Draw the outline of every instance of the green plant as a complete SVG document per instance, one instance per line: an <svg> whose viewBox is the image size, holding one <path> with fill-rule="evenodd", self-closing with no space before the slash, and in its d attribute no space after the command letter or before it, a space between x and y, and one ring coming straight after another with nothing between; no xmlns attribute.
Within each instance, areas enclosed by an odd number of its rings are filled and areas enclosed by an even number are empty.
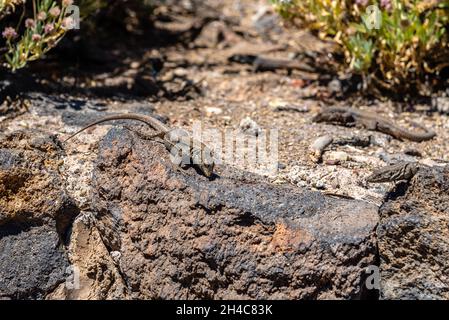
<svg viewBox="0 0 449 320"><path fill-rule="evenodd" d="M8 9L14 9L16 5L20 4L24 2L23 0L0 0L0 12L3 12Z"/></svg>
<svg viewBox="0 0 449 320"><path fill-rule="evenodd" d="M0 20L7 23L2 29L2 36L4 43L0 57L0 63L14 71L26 66L28 62L42 58L49 50L57 45L74 23L69 7L73 4L74 0L0 0ZM106 0L78 0L76 2L81 20L102 10L106 11L111 8L116 9L110 12L108 18L120 12L131 15L134 13L143 15L151 12L153 0L131 0L111 3ZM85 30L95 32L98 26L96 19L91 19L91 23L86 25ZM116 23L126 23L125 19L118 17ZM20 5L21 11L16 9Z"/></svg>
<svg viewBox="0 0 449 320"><path fill-rule="evenodd" d="M59 42L65 33L73 23L73 18L66 16L67 8L74 2L71 0L62 0L59 6L55 0L32 0L33 9L32 18L28 18L24 19L25 11L20 17L18 25L16 28L9 26L3 30L2 35L5 40L8 49L4 57L6 61L6 65L14 71L25 66L28 61L32 61L41 57ZM18 35L21 31L21 36Z"/></svg>
<svg viewBox="0 0 449 320"><path fill-rule="evenodd" d="M9 14L14 11L16 6L20 4L23 4L25 0L0 0L0 19L2 19Z"/></svg>
<svg viewBox="0 0 449 320"><path fill-rule="evenodd" d="M426 80L430 77L437 78L441 70L448 66L447 55L449 53L447 28L448 24L449 0L427 0L423 1L415 0L383 0L379 1L367 0L274 0L273 3L281 15L300 26L314 31L322 38L332 39L339 43L345 55L345 65L352 72L363 75L365 79L371 79L375 84L387 89L397 91L409 91L418 89L422 93L427 92ZM380 23L374 27L369 22L373 17L373 9L379 8L378 15Z"/></svg>

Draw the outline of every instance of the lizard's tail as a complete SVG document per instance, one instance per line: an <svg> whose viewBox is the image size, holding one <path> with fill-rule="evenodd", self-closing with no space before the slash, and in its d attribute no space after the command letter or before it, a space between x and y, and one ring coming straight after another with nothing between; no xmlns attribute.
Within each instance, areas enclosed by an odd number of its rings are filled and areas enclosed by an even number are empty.
<svg viewBox="0 0 449 320"><path fill-rule="evenodd" d="M408 133L407 130L404 130L406 134L404 136L410 140L418 142L426 141L431 139L435 137L436 136L436 132L420 124L415 122L411 122L411 124L420 129L424 131L425 132L419 133L421 132L414 132L411 135L409 131Z"/></svg>
<svg viewBox="0 0 449 320"><path fill-rule="evenodd" d="M65 143L69 140L73 138L75 136L89 128L94 126L98 124L110 120L100 120L95 122L94 122L79 130L72 134L67 138L63 140L63 143Z"/></svg>
<svg viewBox="0 0 449 320"><path fill-rule="evenodd" d="M148 125L154 129L161 131L156 135L158 136L165 133L169 131L169 128L166 128L164 124L161 123L157 120L149 116L140 115L134 114L123 114L119 115L112 115L96 121L88 125L74 133L64 140L63 139L64 144L66 142L78 134L89 128L101 123L116 120L133 120L142 122Z"/></svg>

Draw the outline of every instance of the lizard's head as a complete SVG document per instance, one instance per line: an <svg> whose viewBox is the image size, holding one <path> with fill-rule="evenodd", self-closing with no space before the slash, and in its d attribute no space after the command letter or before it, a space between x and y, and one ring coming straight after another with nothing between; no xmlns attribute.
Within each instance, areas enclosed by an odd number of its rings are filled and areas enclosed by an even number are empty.
<svg viewBox="0 0 449 320"><path fill-rule="evenodd" d="M204 145L200 148L193 150L192 155L192 161L195 166L207 177L209 178L213 175L214 171L214 167L215 165L213 153L210 149Z"/></svg>
<svg viewBox="0 0 449 320"><path fill-rule="evenodd" d="M209 178L213 175L214 171L214 163L208 164L204 164L204 163L200 165L199 166L199 167L202 172L205 176Z"/></svg>

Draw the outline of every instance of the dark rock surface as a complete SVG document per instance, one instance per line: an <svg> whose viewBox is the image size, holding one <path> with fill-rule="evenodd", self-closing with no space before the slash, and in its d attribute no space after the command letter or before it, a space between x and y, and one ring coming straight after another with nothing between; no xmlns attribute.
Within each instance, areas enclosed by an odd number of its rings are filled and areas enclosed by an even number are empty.
<svg viewBox="0 0 449 320"><path fill-rule="evenodd" d="M286 186L273 186L263 182L261 178L247 175L243 182L234 178L240 174L224 168L214 180L210 181L193 170L181 171L172 165L164 148L158 143L141 140L128 130L112 129L101 142L94 175L95 189L92 202L96 207L99 226L109 249L121 251L120 266L134 298L191 299L212 298L216 299L233 298L271 299L360 298L363 293L364 268L375 263L376 247L374 233L378 218L376 207L362 202L325 197L319 193Z"/></svg>
<svg viewBox="0 0 449 320"><path fill-rule="evenodd" d="M65 281L65 274L69 263L64 250L60 244L58 235L53 228L46 226L37 226L24 229L19 226L15 227L10 224L0 227L0 297L4 298L19 299L42 299L60 283Z"/></svg>
<svg viewBox="0 0 449 320"><path fill-rule="evenodd" d="M436 167L421 169L408 185L402 184L398 185L395 191L380 209L380 222L377 231L379 245L381 280L381 298L386 299L449 299L449 279L448 275L449 265L449 167L440 168Z"/></svg>
<svg viewBox="0 0 449 320"><path fill-rule="evenodd" d="M274 299L323 298L361 298L366 293L364 287L365 268L376 261L376 248L374 232L378 220L376 207L363 202L324 196L318 193L286 185L277 186L267 183L264 178L227 167L219 168L218 174L212 181L200 175L192 168L185 171L171 163L168 152L160 143L141 139L131 130L114 128L101 140L93 174L90 206L91 218L73 219L80 211L67 193L60 169L61 160L66 156L55 137L32 131L15 132L0 138L0 280L0 296L6 298L100 299L111 298L169 299L232 298ZM67 266L76 266L80 274L81 288L71 291L64 288Z"/></svg>
<svg viewBox="0 0 449 320"><path fill-rule="evenodd" d="M366 266L380 264L381 299L449 299L448 260L449 192L449 169L442 167L424 168L408 183L398 183L380 209L380 224L376 206L360 201L332 197L285 184L273 185L262 177L225 166L218 166L217 176L210 180L198 174L193 168L183 170L172 164L167 151L160 143L144 140L132 130L116 128L111 129L95 148L93 167L83 165L84 170L93 168L88 212L79 215L91 218L74 220L81 211L67 189L62 164L68 156L56 137L36 130L17 131L0 135L0 298L101 299L120 298L155 299L200 298L307 299L339 298L348 299L374 297L364 285ZM81 288L74 291L64 289L68 266L76 266L80 270Z"/></svg>
<svg viewBox="0 0 449 320"><path fill-rule="evenodd" d="M59 162L62 152L55 138L38 132L29 131L0 136L0 297L7 298L43 298L60 283L65 281L64 274L69 263L63 245L72 220L78 211L63 188L63 183L58 171Z"/></svg>

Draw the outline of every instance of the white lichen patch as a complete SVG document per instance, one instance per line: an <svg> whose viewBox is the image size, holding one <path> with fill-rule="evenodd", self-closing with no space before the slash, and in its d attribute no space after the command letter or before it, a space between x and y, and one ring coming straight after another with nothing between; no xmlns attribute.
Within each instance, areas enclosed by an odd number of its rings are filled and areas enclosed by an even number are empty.
<svg viewBox="0 0 449 320"><path fill-rule="evenodd" d="M340 166L333 166L321 165L313 167L309 166L302 166L297 165L292 167L291 169L282 174L284 179L300 187L310 188L314 190L319 190L325 194L345 196L365 201L376 205L380 205L384 196L389 189L388 184L368 185L365 180L367 174L366 170L359 170L355 168L348 168Z"/></svg>
<svg viewBox="0 0 449 320"><path fill-rule="evenodd" d="M88 210L90 205L92 188L92 178L94 167L94 162L97 156L98 141L106 134L110 126L100 126L93 129L91 134L81 134L66 142L65 145L66 156L64 158L64 163L62 169L62 173L65 178L67 191L76 202L78 207L84 210Z"/></svg>
<svg viewBox="0 0 449 320"><path fill-rule="evenodd" d="M34 130L50 131L52 132L59 133L59 128L60 130L62 121L61 121L60 117L39 115L31 115L33 116L22 117L18 120L12 121L9 122L4 133L8 133L16 131L33 129Z"/></svg>
<svg viewBox="0 0 449 320"><path fill-rule="evenodd" d="M77 206L83 209L88 209L91 191L92 172L93 168L93 161L96 156L92 153L89 160L85 155L81 157L79 154L75 154L68 156L64 159L63 171L62 173L65 178L67 191L73 197L77 204Z"/></svg>

